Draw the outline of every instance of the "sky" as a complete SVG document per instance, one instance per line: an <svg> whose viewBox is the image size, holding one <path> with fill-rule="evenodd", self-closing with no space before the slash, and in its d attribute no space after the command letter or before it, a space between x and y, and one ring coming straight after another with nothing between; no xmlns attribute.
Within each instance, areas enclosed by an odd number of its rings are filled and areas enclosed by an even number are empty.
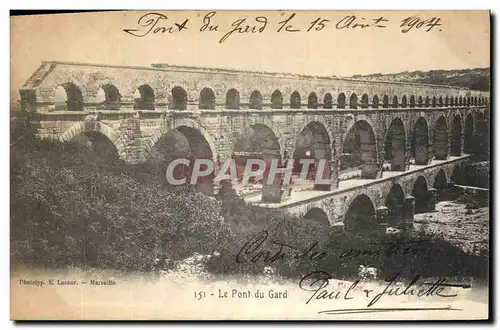
<svg viewBox="0 0 500 330"><path fill-rule="evenodd" d="M43 61L53 60L136 66L148 66L152 63L163 63L192 66L293 73L339 77L357 74L384 73L419 70L424 71L438 69L444 70L483 67L489 67L490 59L489 13L485 11L286 11L218 11L210 19L211 26L218 29L210 32L208 26L202 31L204 17L210 11L169 11L142 12L136 11L122 12L40 15L11 17L11 98L19 99L18 90ZM365 28L353 27L354 23L373 23L381 17L385 19L378 22L386 28L371 26ZM406 17L414 17L406 22L421 23L419 28L416 23L406 34L401 31L409 26L400 27ZM222 37L235 28L245 33L232 32L221 44ZM168 28L173 26L174 33L162 32L161 27ZM186 20L185 29L179 32L177 26ZM355 20L347 26L348 19L354 16ZM268 21L261 33L257 31L264 26L263 20ZM287 23L281 23L289 18L296 13ZM307 32L314 20L315 25ZM134 30L128 33L124 29Z"/></svg>

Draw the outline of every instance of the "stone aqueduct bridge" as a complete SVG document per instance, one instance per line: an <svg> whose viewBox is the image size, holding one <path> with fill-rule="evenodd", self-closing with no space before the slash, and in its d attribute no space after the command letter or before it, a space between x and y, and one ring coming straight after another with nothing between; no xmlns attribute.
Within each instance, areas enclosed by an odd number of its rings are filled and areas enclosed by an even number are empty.
<svg viewBox="0 0 500 330"><path fill-rule="evenodd" d="M313 76L159 65L148 67L129 67L60 62L44 62L20 89L22 111L28 113L40 137L68 141L80 135L95 132L113 142L120 158L129 163L144 163L156 143L168 132L175 129L187 138L193 156L218 160L230 157L245 140L258 139L263 158L301 158L297 142L304 134L311 136L311 149L316 159L327 159L327 174L332 184L315 186L313 191L294 194L286 201L280 182L264 186L258 199L309 217L326 217L331 225L347 224L347 218L371 217L385 224L388 218L402 216L411 222L414 205L432 204L433 186L439 188L450 181L454 167L464 165L472 149L479 124L488 115L490 100L489 93L447 86L350 80ZM361 165L361 179L343 181L338 180L342 155L348 151ZM391 171L382 172L383 162L390 162ZM415 200L411 194L422 195ZM60 101L61 90L65 99Z"/></svg>

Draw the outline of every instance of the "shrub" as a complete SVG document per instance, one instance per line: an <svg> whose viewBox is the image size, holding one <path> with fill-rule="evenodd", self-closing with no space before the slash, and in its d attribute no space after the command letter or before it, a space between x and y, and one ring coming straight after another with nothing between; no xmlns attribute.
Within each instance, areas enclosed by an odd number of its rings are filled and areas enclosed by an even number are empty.
<svg viewBox="0 0 500 330"><path fill-rule="evenodd" d="M68 266L125 269L147 269L158 253L163 252L174 258L182 258L197 251L204 252L216 249L226 232L221 210L221 203L212 198L191 191L172 192L157 183L142 184L136 178L136 170L118 161L110 163L99 160L87 149L70 144L33 140L18 140L11 152L11 251L13 264L55 268Z"/></svg>

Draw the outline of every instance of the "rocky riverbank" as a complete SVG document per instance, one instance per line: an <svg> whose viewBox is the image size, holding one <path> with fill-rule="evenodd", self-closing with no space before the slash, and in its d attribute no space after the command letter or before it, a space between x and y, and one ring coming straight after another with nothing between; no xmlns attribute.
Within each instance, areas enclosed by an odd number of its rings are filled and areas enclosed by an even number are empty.
<svg viewBox="0 0 500 330"><path fill-rule="evenodd" d="M442 235L443 238L461 248L464 252L476 254L489 254L489 207L468 208L467 204L454 201L443 201L436 204L436 212L432 212L416 214L414 222L416 230L423 230L427 232Z"/></svg>

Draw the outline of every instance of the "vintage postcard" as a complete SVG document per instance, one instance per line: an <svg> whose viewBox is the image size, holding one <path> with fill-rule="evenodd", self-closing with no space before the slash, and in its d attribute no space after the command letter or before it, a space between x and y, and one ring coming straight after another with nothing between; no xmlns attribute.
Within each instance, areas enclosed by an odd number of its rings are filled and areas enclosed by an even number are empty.
<svg viewBox="0 0 500 330"><path fill-rule="evenodd" d="M490 12L484 11L174 11L157 10L11 16L10 201L11 318L15 320L483 320L489 318L490 202Z"/></svg>

